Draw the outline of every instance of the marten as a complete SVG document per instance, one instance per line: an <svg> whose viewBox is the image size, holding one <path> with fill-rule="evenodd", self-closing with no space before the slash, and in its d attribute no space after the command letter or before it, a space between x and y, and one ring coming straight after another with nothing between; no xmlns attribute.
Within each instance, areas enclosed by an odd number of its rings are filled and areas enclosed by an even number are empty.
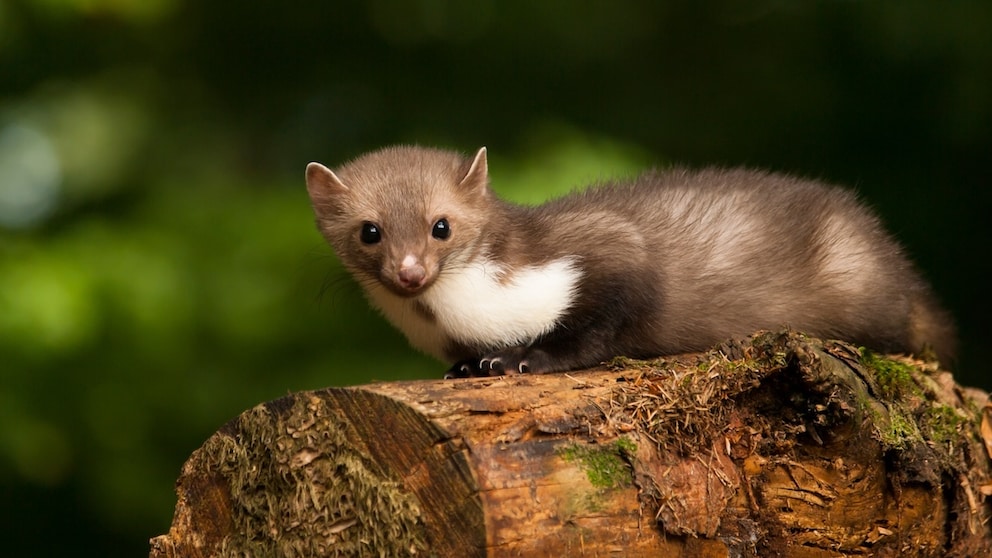
<svg viewBox="0 0 992 558"><path fill-rule="evenodd" d="M502 201L490 187L485 147L470 159L452 151L401 145L365 154L333 171L315 161L306 167L306 181L319 229L375 307L421 351L452 364L447 377L567 371L595 366L616 356L644 358L709 349L719 342L782 326L820 337L842 339L885 352L933 351L944 362L954 357L955 339L952 323L898 243L884 230L878 218L848 190L816 181L756 170L676 167L589 187L533 207Z"/></svg>

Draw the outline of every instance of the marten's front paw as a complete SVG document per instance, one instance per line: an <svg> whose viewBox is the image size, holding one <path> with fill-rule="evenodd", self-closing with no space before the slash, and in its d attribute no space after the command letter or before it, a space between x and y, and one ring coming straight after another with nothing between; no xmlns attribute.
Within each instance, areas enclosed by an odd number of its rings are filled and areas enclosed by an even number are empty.
<svg viewBox="0 0 992 558"><path fill-rule="evenodd" d="M444 379L497 376L519 373L525 373L529 371L529 364L525 361L515 361L508 364L501 356L493 355L480 359L476 359L457 362L446 372Z"/></svg>
<svg viewBox="0 0 992 558"><path fill-rule="evenodd" d="M445 379L456 378L496 376L515 374L541 373L547 370L548 358L544 352L523 347L513 347L489 354L481 358L461 361L454 364L445 375Z"/></svg>
<svg viewBox="0 0 992 558"><path fill-rule="evenodd" d="M482 375L495 376L530 372L530 365L526 356L527 349L523 347L511 347L485 356L479 360L479 369Z"/></svg>
<svg viewBox="0 0 992 558"><path fill-rule="evenodd" d="M523 347L514 347L499 351L481 359L480 364L480 370L487 375L525 374L544 373L550 369L550 357L542 350Z"/></svg>
<svg viewBox="0 0 992 558"><path fill-rule="evenodd" d="M479 364L482 375L495 376L529 372L529 366L526 360L508 359L501 356L493 356L482 359Z"/></svg>

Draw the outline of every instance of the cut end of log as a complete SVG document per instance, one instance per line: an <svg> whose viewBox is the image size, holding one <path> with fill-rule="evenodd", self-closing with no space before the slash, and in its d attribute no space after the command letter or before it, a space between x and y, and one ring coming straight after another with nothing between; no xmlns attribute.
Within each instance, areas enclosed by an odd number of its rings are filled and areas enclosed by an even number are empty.
<svg viewBox="0 0 992 558"><path fill-rule="evenodd" d="M617 359L600 371L552 375L390 383L299 393L251 409L221 429L189 458L177 483L178 502L170 533L152 539L152 558L226 556L470 556L657 555L708 556L979 555L992 551L990 460L992 456L992 406L983 409L985 395L956 387L949 374L921 361L875 356L840 342L823 342L790 332L764 334L708 352L646 362Z"/></svg>
<svg viewBox="0 0 992 558"><path fill-rule="evenodd" d="M408 556L427 555L428 539L439 540L439 533L433 533L443 513L461 516L460 534L471 536L482 522L480 507L470 497L470 481L434 465L441 461L459 461L450 454L458 452L443 433L424 417L384 396L352 390L332 390L294 395L251 409L208 440L189 460L177 485L180 501L170 534L152 540L154 556L350 556L359 555ZM455 484L463 485L461 503L455 500L459 491ZM470 541L470 548L479 548L483 541ZM448 538L467 544L457 536Z"/></svg>

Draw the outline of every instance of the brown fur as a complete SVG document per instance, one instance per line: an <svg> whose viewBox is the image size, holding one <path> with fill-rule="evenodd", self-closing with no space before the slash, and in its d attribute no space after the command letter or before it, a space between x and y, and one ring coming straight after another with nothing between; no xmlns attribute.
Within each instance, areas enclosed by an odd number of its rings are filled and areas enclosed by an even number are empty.
<svg viewBox="0 0 992 558"><path fill-rule="evenodd" d="M708 348L721 341L764 329L787 326L821 337L846 339L882 351L918 352L929 345L944 362L953 357L955 342L952 324L896 241L885 232L878 219L850 191L808 180L744 169L672 170L649 172L633 180L607 183L530 208L500 201L489 188L485 150L471 160L447 151L399 146L367 154L330 174L308 167L308 186L320 229L348 268L366 288L378 281L404 296L420 296L398 290L393 277L404 254L415 253L428 269L428 282L461 266L495 261L512 270L538 265L575 257L581 270L577 298L549 332L521 346L468 346L449 338L442 356L475 364L461 368L469 373L492 373L514 368L540 372L592 366L615 355L646 357ZM357 233L366 221L383 224L383 242L373 247L362 245ZM430 227L441 215L451 222L452 237L439 243L430 238Z"/></svg>

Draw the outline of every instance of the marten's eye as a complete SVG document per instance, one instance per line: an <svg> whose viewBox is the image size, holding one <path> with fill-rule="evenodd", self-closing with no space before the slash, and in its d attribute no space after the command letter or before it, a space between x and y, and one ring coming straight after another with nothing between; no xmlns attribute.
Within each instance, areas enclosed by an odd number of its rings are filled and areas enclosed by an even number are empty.
<svg viewBox="0 0 992 558"><path fill-rule="evenodd" d="M444 240L449 237L451 233L451 229L449 224L447 220L442 218L435 223L432 230L432 236L437 239Z"/></svg>
<svg viewBox="0 0 992 558"><path fill-rule="evenodd" d="M360 235L360 240L365 244L377 244L381 239L381 233L378 226L376 224L369 222L365 222L362 227Z"/></svg>

